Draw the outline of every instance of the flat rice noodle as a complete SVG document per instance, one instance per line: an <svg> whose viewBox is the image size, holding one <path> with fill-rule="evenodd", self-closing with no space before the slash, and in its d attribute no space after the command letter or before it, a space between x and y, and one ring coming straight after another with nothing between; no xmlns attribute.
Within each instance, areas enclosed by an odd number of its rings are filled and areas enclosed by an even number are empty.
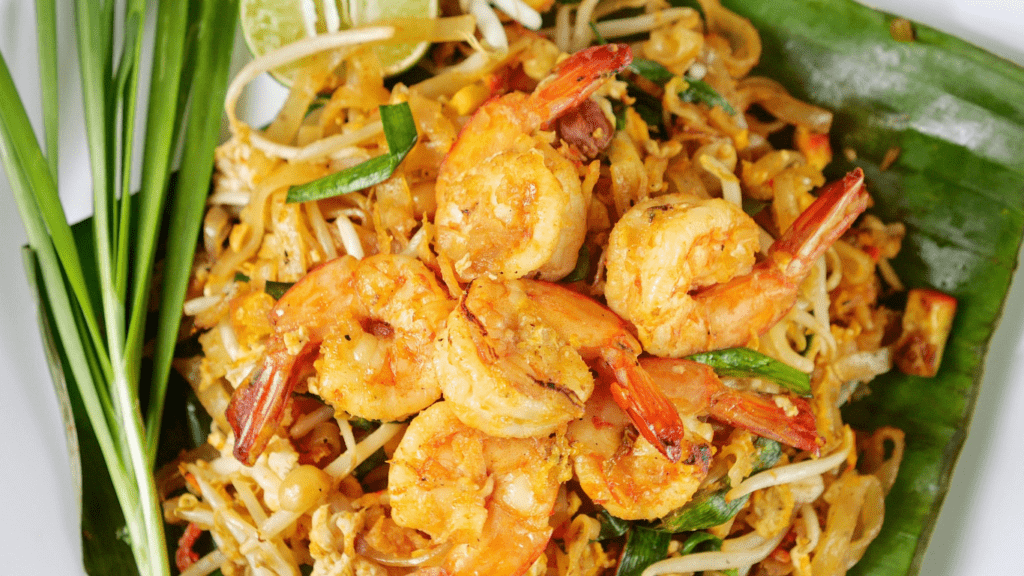
<svg viewBox="0 0 1024 576"><path fill-rule="evenodd" d="M853 470L848 470L826 491L824 498L830 504L825 527L818 545L815 549L810 571L816 576L842 576L861 557L868 544L880 532L884 505L884 498L879 480L874 475L862 475Z"/></svg>
<svg viewBox="0 0 1024 576"><path fill-rule="evenodd" d="M738 78L745 76L759 61L761 54L762 46L759 34L749 20L723 7L718 0L698 0L704 13L709 33L720 35L728 40L731 50L731 54L719 54L731 77Z"/></svg>
<svg viewBox="0 0 1024 576"><path fill-rule="evenodd" d="M736 89L748 106L755 103L762 107L777 118L791 124L804 127L818 134L826 134L830 131L833 116L830 111L799 100L790 95L786 89L779 83L769 78L755 76L742 79L737 82Z"/></svg>

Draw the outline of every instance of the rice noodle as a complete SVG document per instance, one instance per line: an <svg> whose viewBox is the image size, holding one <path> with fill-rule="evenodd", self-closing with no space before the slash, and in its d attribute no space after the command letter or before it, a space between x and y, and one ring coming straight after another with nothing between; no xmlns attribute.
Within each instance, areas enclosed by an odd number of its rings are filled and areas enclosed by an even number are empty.
<svg viewBox="0 0 1024 576"><path fill-rule="evenodd" d="M593 19L599 19L624 9L648 7L649 12L651 4L648 0L604 0L593 10Z"/></svg>
<svg viewBox="0 0 1024 576"><path fill-rule="evenodd" d="M558 5L555 22L555 29L553 35L554 42L562 52L569 52L572 35L572 16L573 6L566 4Z"/></svg>
<svg viewBox="0 0 1024 576"><path fill-rule="evenodd" d="M739 179L720 160L709 154L704 154L699 156L699 161L702 167L720 180L722 189L722 197L726 200L739 207L742 207L742 194Z"/></svg>
<svg viewBox="0 0 1024 576"><path fill-rule="evenodd" d="M770 355L787 364L804 372L810 373L814 368L814 362L793 350L787 335L787 330L789 326L789 319L799 310L793 309L780 321L769 329L762 341L766 348L771 351Z"/></svg>
<svg viewBox="0 0 1024 576"><path fill-rule="evenodd" d="M357 539L357 546L360 553L370 559L385 566L408 568L433 564L435 560L441 557L449 551L452 547L452 542L446 542L425 551L420 551L414 556L403 558L384 553L370 546L362 539Z"/></svg>
<svg viewBox="0 0 1024 576"><path fill-rule="evenodd" d="M776 81L763 77L749 77L740 81L737 85L737 91L745 95L749 102L760 104L763 108L777 118L787 123L805 127L816 133L825 134L830 130L833 116L829 111L797 99L790 95L782 85Z"/></svg>
<svg viewBox="0 0 1024 576"><path fill-rule="evenodd" d="M729 491L726 495L726 500L733 500L755 491L774 486L795 482L815 475L819 475L835 468L846 460L853 448L853 433L846 427L843 443L836 452L826 457L776 467L751 476Z"/></svg>
<svg viewBox="0 0 1024 576"><path fill-rule="evenodd" d="M721 551L695 553L663 560L650 565L642 572L642 576L657 576L666 574L702 572L714 570L726 570L748 567L765 559L780 543L789 530L782 530L770 538L765 538L754 532L735 538L722 541Z"/></svg>
<svg viewBox="0 0 1024 576"><path fill-rule="evenodd" d="M347 148L362 144L383 134L383 125L378 119L350 132L328 136L304 146L294 146L286 144L281 144L264 138L255 133L250 135L253 145L268 155L292 161L310 161L332 156Z"/></svg>

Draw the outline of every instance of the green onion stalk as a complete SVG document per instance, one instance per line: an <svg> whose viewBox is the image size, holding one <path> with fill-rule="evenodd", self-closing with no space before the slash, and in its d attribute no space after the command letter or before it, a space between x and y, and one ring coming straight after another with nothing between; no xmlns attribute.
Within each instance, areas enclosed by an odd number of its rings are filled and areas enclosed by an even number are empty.
<svg viewBox="0 0 1024 576"><path fill-rule="evenodd" d="M159 0L151 11L144 0L75 0L74 13L90 166L93 215L89 223L89 241L81 242L67 220L58 195L58 141L60 77L57 66L56 0L37 0L36 9L45 148L41 148L3 57L0 53L0 155L27 233L26 269L37 290L43 336L58 392L80 403L88 422L78 422L95 436L124 518L124 532L140 574L170 574L160 503L153 477L166 388L190 267L218 138L237 15L237 0ZM164 278L155 333L146 329L158 243L168 225ZM140 105L142 53L147 49L153 54L146 111ZM153 43L144 47L146 18L156 15ZM152 370L143 371L143 347L153 344ZM171 176L179 148L182 157L172 195ZM136 143L136 121L144 121L143 142ZM135 180L142 184L136 193L129 188ZM141 163L132 156L141 147ZM163 217L169 205L169 222Z"/></svg>

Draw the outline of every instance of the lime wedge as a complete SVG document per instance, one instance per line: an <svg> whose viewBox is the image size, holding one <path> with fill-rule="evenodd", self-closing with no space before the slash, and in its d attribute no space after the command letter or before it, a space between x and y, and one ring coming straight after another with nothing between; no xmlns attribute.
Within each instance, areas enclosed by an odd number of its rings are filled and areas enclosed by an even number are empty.
<svg viewBox="0 0 1024 576"><path fill-rule="evenodd" d="M435 18L438 14L438 0L241 0L239 8L243 36L250 51L255 56L260 56L290 43L310 36L396 18ZM374 52L379 56L385 76L398 74L412 67L428 50L429 42L410 44L390 44L373 47ZM272 71L272 75L284 85L289 86L296 72L305 61L301 60Z"/></svg>

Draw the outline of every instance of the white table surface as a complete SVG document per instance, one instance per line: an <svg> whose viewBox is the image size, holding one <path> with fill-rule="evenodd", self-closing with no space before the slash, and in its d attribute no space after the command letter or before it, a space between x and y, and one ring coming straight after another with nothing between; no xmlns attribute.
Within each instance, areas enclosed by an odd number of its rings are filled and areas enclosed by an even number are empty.
<svg viewBox="0 0 1024 576"><path fill-rule="evenodd" d="M62 423L45 363L36 324L35 307L23 273L20 250L26 239L6 178L0 178L0 304L0 485L0 574L82 574L76 495L71 480ZM923 575L965 576L977 574L1024 575L1024 533L1019 522L1024 513L1024 491L1019 487L1024 474L1024 451L1019 443L1024 429L1024 307L1024 278L1017 272L1002 321L994 335L973 423L921 571ZM866 3L953 34L1024 66L1024 0L875 0ZM70 219L77 220L90 214L88 199L66 195L88 181L77 68L72 49L74 35L69 8L60 17L64 87L60 185ZM28 0L0 0L0 47L25 102L39 102L32 2ZM29 111L38 127L41 114L36 106Z"/></svg>

